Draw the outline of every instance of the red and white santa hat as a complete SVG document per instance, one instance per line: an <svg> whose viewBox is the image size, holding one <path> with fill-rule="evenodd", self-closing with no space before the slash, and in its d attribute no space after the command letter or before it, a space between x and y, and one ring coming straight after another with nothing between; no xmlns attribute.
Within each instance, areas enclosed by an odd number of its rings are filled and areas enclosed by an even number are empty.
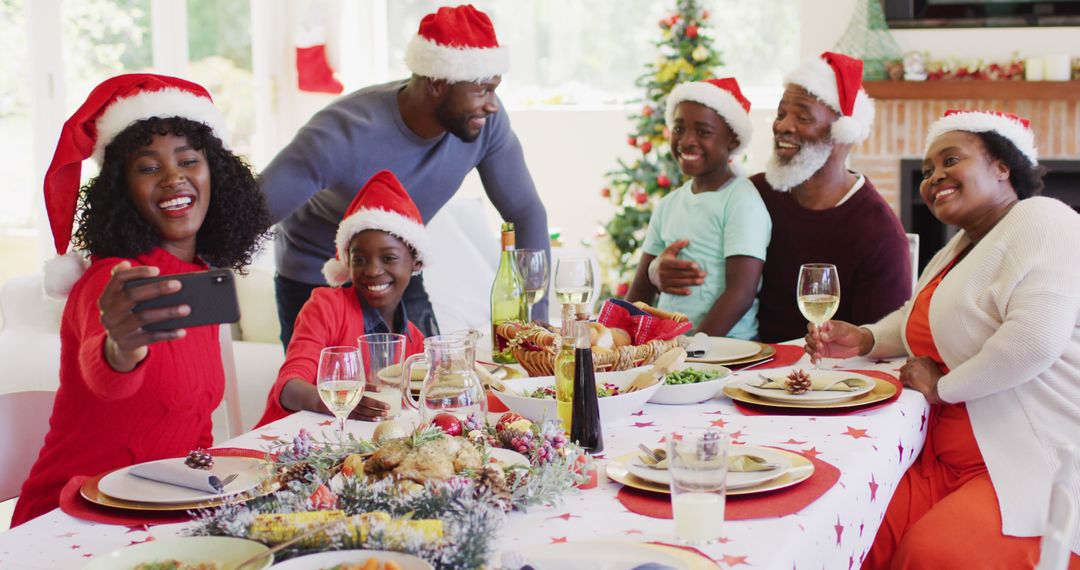
<svg viewBox="0 0 1080 570"><path fill-rule="evenodd" d="M366 230L380 230L391 234L400 239L415 252L415 258L421 269L431 249L424 224L417 207L402 184L390 170L382 170L372 176L354 198L347 209L335 237L335 256L323 265L323 274L329 285L337 287L351 281L351 272L347 261L349 244L355 235Z"/></svg>
<svg viewBox="0 0 1080 570"><path fill-rule="evenodd" d="M674 128L674 117L676 108L679 103L686 101L696 102L712 109L723 119L738 138L739 146L731 152L732 156L742 154L748 147L753 131L749 114L752 103L743 95L735 78L730 77L693 82L688 82L677 85L669 94L666 103L666 122L669 129Z"/></svg>
<svg viewBox="0 0 1080 570"><path fill-rule="evenodd" d="M421 22L416 36L411 39L406 49L405 60L406 66L415 74L435 79L443 79L453 82L483 80L504 74L509 68L509 53L507 48L499 45L492 23L488 15L467 4L455 7L440 7L436 13L426 15Z"/></svg>
<svg viewBox="0 0 1080 570"><path fill-rule="evenodd" d="M840 53L824 52L820 57L808 59L802 65L787 76L784 81L785 86L794 85L802 87L841 115L830 128L834 142L846 144L861 142L869 136L874 117L874 107L873 102L862 87L863 61Z"/></svg>
<svg viewBox="0 0 1080 570"><path fill-rule="evenodd" d="M951 109L931 125L927 134L925 148L927 152L933 141L942 134L952 131L963 131L975 133L993 132L1004 137L1014 144L1020 152L1024 154L1033 166L1038 164L1038 155L1033 132L1030 128L1030 120L1011 113L983 110L965 110Z"/></svg>
<svg viewBox="0 0 1080 570"><path fill-rule="evenodd" d="M215 105L206 89L195 83L175 77L143 73L114 76L94 88L85 101L63 125L53 158L44 178L44 200L58 258L47 263L45 270L45 288L51 297L64 298L85 267L85 260L76 254L65 255L70 243L80 187L82 162L92 156L100 166L104 161L105 149L116 136L135 122L154 117L181 117L206 124L224 144L228 138L224 117Z"/></svg>

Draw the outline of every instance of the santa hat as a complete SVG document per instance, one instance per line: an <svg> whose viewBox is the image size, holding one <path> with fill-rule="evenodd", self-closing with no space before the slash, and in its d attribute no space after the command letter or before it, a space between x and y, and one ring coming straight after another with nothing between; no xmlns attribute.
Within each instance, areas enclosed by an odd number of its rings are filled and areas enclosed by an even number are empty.
<svg viewBox="0 0 1080 570"><path fill-rule="evenodd" d="M749 114L751 105L749 100L744 97L735 78L721 78L679 84L669 94L666 104L666 122L669 129L673 128L675 111L678 104L684 101L696 102L710 108L720 115L738 139L739 146L731 152L732 156L742 154L748 147L752 134L752 126Z"/></svg>
<svg viewBox="0 0 1080 570"><path fill-rule="evenodd" d="M491 21L486 14L467 4L455 7L441 7L435 14L429 14L422 19L416 36L411 39L406 49L405 62L408 68L417 75L454 82L465 81L477 81L501 75L509 69L509 51L504 47L500 47Z"/></svg>
<svg viewBox="0 0 1080 570"><path fill-rule="evenodd" d="M337 231L335 238L336 255L323 265L323 274L329 284L336 287L351 281L351 273L347 261L349 244L356 234L366 230L380 230L396 236L414 251L417 263L422 268L430 248L423 220L416 205L395 175L390 170L383 170L372 176L351 202Z"/></svg>
<svg viewBox="0 0 1080 570"><path fill-rule="evenodd" d="M82 257L74 253L66 255L71 238L80 185L82 161L92 156L100 166L104 160L105 149L117 135L135 122L154 117L180 117L206 124L222 142L226 142L226 129L224 117L214 105L209 93L200 85L179 78L161 75L140 73L121 75L108 79L97 86L82 105L63 125L53 158L44 178L44 198L58 258L47 262L45 269L45 287L50 296L64 298L87 266Z"/></svg>
<svg viewBox="0 0 1080 570"><path fill-rule="evenodd" d="M1010 113L982 110L964 110L950 109L945 112L943 116L931 125L928 132L925 145L927 152L934 139L949 131L964 131L974 133L993 132L1009 140L1029 161L1033 166L1038 164L1038 155L1033 133L1030 128L1030 120Z"/></svg>
<svg viewBox="0 0 1080 570"><path fill-rule="evenodd" d="M834 141L845 144L861 142L869 136L874 117L874 109L873 102L862 88L863 61L843 54L828 52L823 52L820 57L807 60L784 79L784 85L796 85L803 88L841 115L832 125L831 132Z"/></svg>

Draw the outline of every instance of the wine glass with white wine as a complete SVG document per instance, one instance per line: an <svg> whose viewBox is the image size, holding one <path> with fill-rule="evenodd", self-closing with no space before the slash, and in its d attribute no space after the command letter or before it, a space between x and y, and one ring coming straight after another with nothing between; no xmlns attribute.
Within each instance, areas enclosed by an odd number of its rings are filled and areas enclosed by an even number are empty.
<svg viewBox="0 0 1080 570"><path fill-rule="evenodd" d="M549 274L547 254L544 250L532 249L519 249L514 252L514 257L524 284L529 318L533 319L532 312L533 306L541 300L546 293L549 283Z"/></svg>
<svg viewBox="0 0 1080 570"><path fill-rule="evenodd" d="M803 264L800 268L796 293L798 306L803 316L817 328L832 318L838 309L840 297L840 285L836 266L831 264L818 264ZM819 362L815 361L812 369L820 369Z"/></svg>
<svg viewBox="0 0 1080 570"><path fill-rule="evenodd" d="M365 385L365 377L359 349L355 347L343 346L326 347L320 352L316 383L321 400L338 420L339 435L344 436L346 419L362 398Z"/></svg>
<svg viewBox="0 0 1080 570"><path fill-rule="evenodd" d="M583 313L591 298L593 290L593 271L591 261L588 257L570 257L559 259L556 269L554 286L556 298L563 305L572 304L578 306L577 313Z"/></svg>

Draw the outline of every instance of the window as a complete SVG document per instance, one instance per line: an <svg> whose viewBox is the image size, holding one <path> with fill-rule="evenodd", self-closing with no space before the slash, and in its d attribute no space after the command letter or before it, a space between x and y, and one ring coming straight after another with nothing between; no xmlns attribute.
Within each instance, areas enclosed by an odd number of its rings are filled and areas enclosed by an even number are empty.
<svg viewBox="0 0 1080 570"><path fill-rule="evenodd" d="M33 215L35 194L27 190L37 186L34 182L33 162L26 158L26 149L33 136L30 114L30 103L26 32L23 0L0 0L0 21L8 23L0 27L0 52L5 56L0 58L0 133L0 169L4 174L4 182L0 186L0 201L4 206L0 211L0 228L30 230L34 221Z"/></svg>
<svg viewBox="0 0 1080 570"><path fill-rule="evenodd" d="M188 0L187 7L189 54L189 79L204 86L214 97L215 102L225 115L231 147L238 154L250 157L255 118L253 102L255 98L252 66L251 22L249 0Z"/></svg>

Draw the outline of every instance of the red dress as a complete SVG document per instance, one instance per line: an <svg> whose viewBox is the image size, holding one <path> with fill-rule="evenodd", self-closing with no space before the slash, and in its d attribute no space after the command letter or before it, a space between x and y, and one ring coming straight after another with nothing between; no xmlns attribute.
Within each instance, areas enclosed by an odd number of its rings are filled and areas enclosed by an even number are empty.
<svg viewBox="0 0 1080 570"><path fill-rule="evenodd" d="M96 259L73 288L64 309L61 325L60 383L44 445L23 486L11 521L14 526L57 508L60 490L75 475L91 476L117 468L152 460L183 456L196 447L209 447L212 443L211 415L222 399L224 380L217 325L188 328L184 339L150 345L148 356L129 373L115 372L104 358L105 331L100 322L97 301L111 276L111 270L122 258ZM205 270L205 264L184 262L159 248L130 260L132 264L157 266L163 275Z"/></svg>
<svg viewBox="0 0 1080 570"><path fill-rule="evenodd" d="M965 403L931 405L926 441L921 454L899 482L871 548L863 564L863 569L1033 568L1039 557L1040 538L1034 537L1003 536L1001 514L995 491L973 432ZM958 261L958 256L919 292L912 306L905 333L911 351L915 356L927 356L936 363L944 374L948 372L934 341L929 320L930 301L939 284ZM1072 555L1069 566L1071 570L1080 569L1080 557Z"/></svg>
<svg viewBox="0 0 1080 570"><path fill-rule="evenodd" d="M281 392L288 381L295 378L302 379L314 385L317 372L319 355L322 349L328 346L356 346L358 337L365 334L365 323L362 306L353 287L338 288L324 287L315 289L297 316L294 333L286 352L286 359L268 396L265 411L256 428L294 413L282 407L280 403ZM423 334L411 322L407 322L406 345L406 357L423 352Z"/></svg>

